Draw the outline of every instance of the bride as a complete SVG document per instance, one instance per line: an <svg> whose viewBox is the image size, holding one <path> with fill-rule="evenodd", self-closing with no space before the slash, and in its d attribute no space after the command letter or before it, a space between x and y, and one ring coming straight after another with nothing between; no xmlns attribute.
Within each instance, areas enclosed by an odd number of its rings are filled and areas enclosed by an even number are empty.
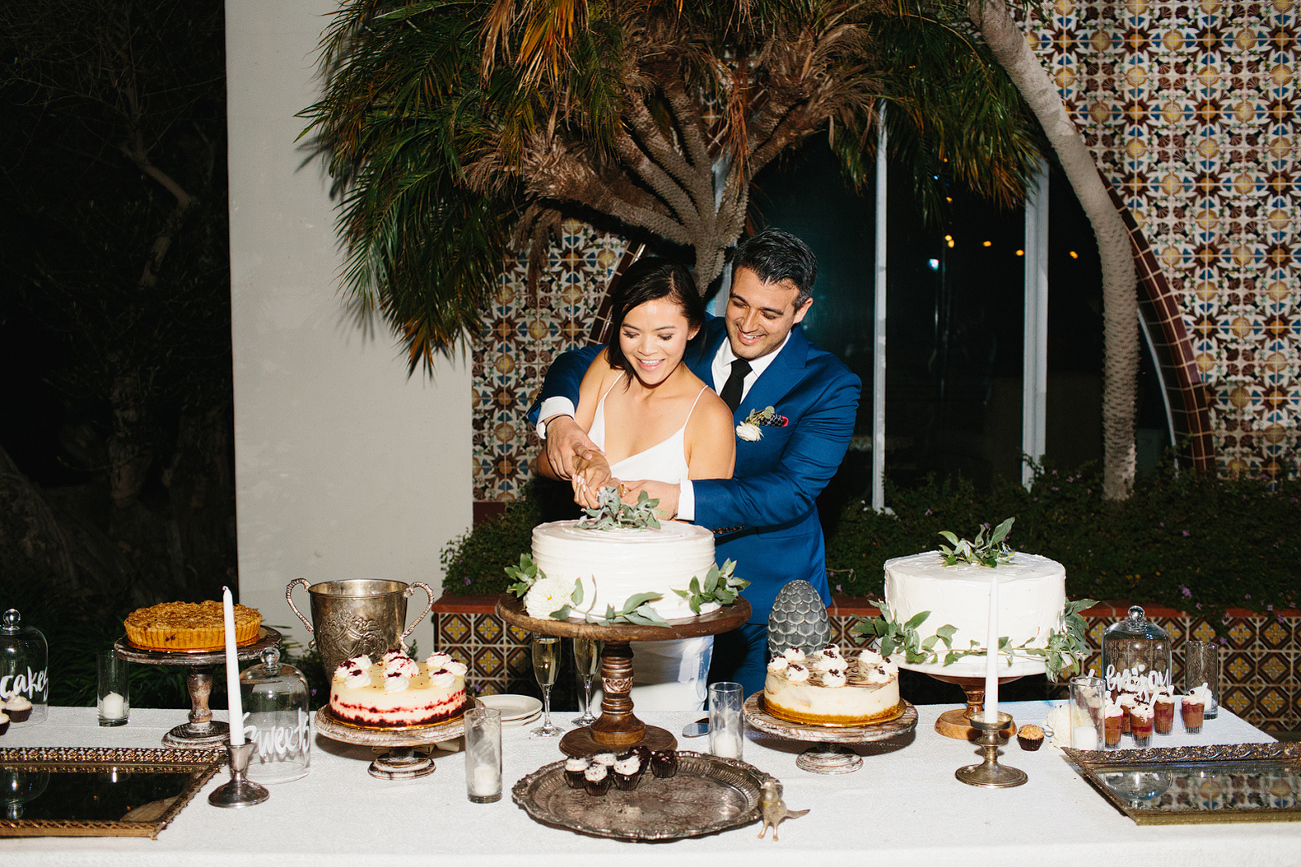
<svg viewBox="0 0 1301 867"><path fill-rule="evenodd" d="M732 410L683 362L690 343L704 324L706 308L686 267L652 256L638 261L623 275L612 299L612 342L597 355L583 378L575 419L602 451L576 460L571 482L577 504L595 508L600 488L626 481L657 480L675 484L685 479L731 478L734 469L735 447ZM644 710L686 710L703 708L712 641L709 637L669 642L634 642L635 665L634 703ZM542 451L537 462L540 473L560 479Z"/></svg>

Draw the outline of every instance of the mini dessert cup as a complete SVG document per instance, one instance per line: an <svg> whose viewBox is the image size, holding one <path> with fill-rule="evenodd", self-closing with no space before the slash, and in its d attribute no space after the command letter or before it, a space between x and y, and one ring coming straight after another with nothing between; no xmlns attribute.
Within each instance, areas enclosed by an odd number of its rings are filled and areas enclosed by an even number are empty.
<svg viewBox="0 0 1301 867"><path fill-rule="evenodd" d="M1130 712L1135 702L1134 696L1128 692L1119 696L1117 702L1121 708L1122 714L1121 730L1122 734L1131 734L1131 716Z"/></svg>
<svg viewBox="0 0 1301 867"><path fill-rule="evenodd" d="M1191 696L1183 696L1181 703L1181 715L1185 731L1190 734L1197 734L1201 732L1204 718L1204 707L1201 702Z"/></svg>
<svg viewBox="0 0 1301 867"><path fill-rule="evenodd" d="M1158 734L1167 735L1172 733L1175 708L1175 700L1173 696L1166 694L1161 694L1155 697L1153 708L1154 714L1154 731Z"/></svg>
<svg viewBox="0 0 1301 867"><path fill-rule="evenodd" d="M1151 706L1143 703L1136 703L1131 711L1131 730L1136 748L1149 746L1153 730L1153 722L1154 714Z"/></svg>
<svg viewBox="0 0 1301 867"><path fill-rule="evenodd" d="M1030 751L1036 751L1043 745L1045 738L1045 733L1041 727L1031 724L1027 724L1020 727L1017 734L1017 739L1020 746L1023 750Z"/></svg>
<svg viewBox="0 0 1301 867"><path fill-rule="evenodd" d="M653 775L657 778L671 778L676 775L678 767L678 756L674 750L652 751L651 768Z"/></svg>
<svg viewBox="0 0 1301 867"><path fill-rule="evenodd" d="M615 787L620 790L627 791L635 790L639 782L642 772L642 766L639 758L636 753L630 752L617 760L612 769L612 774Z"/></svg>
<svg viewBox="0 0 1301 867"><path fill-rule="evenodd" d="M564 776L567 785L573 789L583 788L585 784L585 772L591 763L588 757L570 757L565 763Z"/></svg>
<svg viewBox="0 0 1301 867"><path fill-rule="evenodd" d="M608 769L612 768L617 760L616 754L612 752L600 752L591 756L592 763L604 765Z"/></svg>
<svg viewBox="0 0 1301 867"><path fill-rule="evenodd" d="M585 770L585 791L592 796L605 796L611 785L612 781L609 769L605 764L594 762Z"/></svg>
<svg viewBox="0 0 1301 867"><path fill-rule="evenodd" d="M1126 717L1124 710L1118 704L1108 703L1106 708L1104 720L1104 743L1107 748L1118 748L1121 739L1123 722Z"/></svg>

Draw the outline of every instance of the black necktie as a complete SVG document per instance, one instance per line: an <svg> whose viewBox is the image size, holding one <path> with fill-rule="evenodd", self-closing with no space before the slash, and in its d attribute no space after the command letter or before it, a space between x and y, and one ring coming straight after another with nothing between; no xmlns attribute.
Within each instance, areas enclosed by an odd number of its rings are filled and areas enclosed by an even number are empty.
<svg viewBox="0 0 1301 867"><path fill-rule="evenodd" d="M720 394L721 397L731 410L735 412L740 403L743 387L744 379L751 369L748 360L738 358L731 363L731 372Z"/></svg>

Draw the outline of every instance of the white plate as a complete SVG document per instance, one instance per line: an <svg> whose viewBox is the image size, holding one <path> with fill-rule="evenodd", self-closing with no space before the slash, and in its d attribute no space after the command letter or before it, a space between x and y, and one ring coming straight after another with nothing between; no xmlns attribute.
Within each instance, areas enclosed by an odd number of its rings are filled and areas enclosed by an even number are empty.
<svg viewBox="0 0 1301 867"><path fill-rule="evenodd" d="M537 721L541 718L541 711L525 717L508 720L503 720L502 725L503 729L520 727L531 724Z"/></svg>
<svg viewBox="0 0 1301 867"><path fill-rule="evenodd" d="M503 722L525 718L535 715L542 710L542 702L538 699L530 696L514 694L481 695L478 698L487 708L500 710Z"/></svg>

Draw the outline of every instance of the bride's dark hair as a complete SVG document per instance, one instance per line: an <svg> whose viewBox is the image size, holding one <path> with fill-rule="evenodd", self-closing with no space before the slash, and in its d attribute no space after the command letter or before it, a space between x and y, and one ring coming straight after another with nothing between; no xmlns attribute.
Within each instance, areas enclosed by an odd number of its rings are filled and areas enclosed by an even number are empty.
<svg viewBox="0 0 1301 867"><path fill-rule="evenodd" d="M612 297L610 338L607 347L607 361L614 370L628 370L630 366L620 347L619 334L626 315L634 308L649 301L667 297L677 302L692 328L699 330L703 325L706 317L706 309L690 271L682 264L659 257L645 257L635 262L621 276Z"/></svg>

